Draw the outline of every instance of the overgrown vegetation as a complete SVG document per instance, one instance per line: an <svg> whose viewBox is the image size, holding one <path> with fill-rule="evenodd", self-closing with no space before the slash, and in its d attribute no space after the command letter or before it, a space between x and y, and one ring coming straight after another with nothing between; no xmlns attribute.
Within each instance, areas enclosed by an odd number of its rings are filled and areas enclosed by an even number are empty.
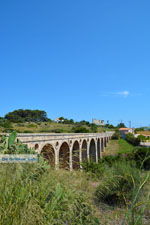
<svg viewBox="0 0 150 225"><path fill-rule="evenodd" d="M34 150L28 148L27 145L23 144L18 140L16 140L17 135L16 132L12 132L9 136L2 136L0 140L0 154L18 154L22 153L26 154L33 153L31 154L35 153Z"/></svg>
<svg viewBox="0 0 150 225"><path fill-rule="evenodd" d="M77 127L73 127L72 130L73 133L88 133L91 131L89 129L83 126L75 126Z"/></svg>
<svg viewBox="0 0 150 225"><path fill-rule="evenodd" d="M49 168L45 168L43 173L40 172L44 169L39 165L37 169L37 165L0 165L0 201L1 205L0 210L0 223L4 225L47 225L58 225L62 224L75 225L89 224L93 225L99 224L99 221L94 215L92 207L86 195L83 190L77 190L77 188L71 181L75 182L76 177L72 180L72 176L66 172L62 171L54 171Z"/></svg>
<svg viewBox="0 0 150 225"><path fill-rule="evenodd" d="M83 164L84 170L99 183L98 187L96 188L95 195L95 201L98 206L106 209L106 214L108 206L115 210L115 208L123 208L125 216L120 218L120 224L128 224L133 225L137 224L140 225L145 224L149 224L150 216L150 178L150 148L140 147L134 147L130 145L124 140L120 139L121 140L111 140L117 142L118 144L117 152L114 151L114 154L105 156L100 160L98 164L92 162ZM120 145L123 146L128 146L127 151L120 149Z"/></svg>
<svg viewBox="0 0 150 225"><path fill-rule="evenodd" d="M131 144L135 146L138 146L139 145L141 140L140 139L139 137L135 137L132 133L128 133L127 135L126 133L126 140Z"/></svg>
<svg viewBox="0 0 150 225"><path fill-rule="evenodd" d="M129 160L133 160L136 164L137 167L141 169L148 170L150 170L150 148L142 147L137 147L135 148L134 148L133 152L132 152L126 156L128 156L127 160L128 159Z"/></svg>
<svg viewBox="0 0 150 225"><path fill-rule="evenodd" d="M87 189L86 184L86 179L80 172L78 173L72 174L65 171L56 171L51 168L48 163L41 158L37 164L28 165L30 164L0 164L0 224L5 225L47 225L57 225L64 224L73 225L92 224L98 225L99 221L94 214L92 206L85 191ZM10 136L2 137L0 145L0 152L4 154L29 153L33 153L33 150L27 148L27 146L16 141L16 134L14 131ZM83 190L78 188L78 182L84 183Z"/></svg>
<svg viewBox="0 0 150 225"><path fill-rule="evenodd" d="M111 146L113 145L117 150L112 150L112 155L105 155L98 163L90 162L83 163L83 171L68 172L63 170L55 171L41 158L38 164L0 164L0 224L5 225L39 225L62 225L60 224L75 225L117 224L128 225L140 225L149 224L150 216L150 193L149 189L150 185L150 148L134 147L124 140L120 139L118 140L112 140ZM14 132L8 137L2 137L0 145L0 153L33 153L33 150L27 148L27 146L20 143L16 140L16 133ZM115 213L118 216L116 221Z"/></svg>
<svg viewBox="0 0 150 225"><path fill-rule="evenodd" d="M113 206L117 206L128 205L133 199L133 197L136 192L137 187L139 187L142 181L140 172L137 168L126 161L121 162L121 160L119 160L112 163L111 167L107 168L108 169L104 171L102 184L100 184L96 191L96 197L98 202L103 202L109 205Z"/></svg>
<svg viewBox="0 0 150 225"><path fill-rule="evenodd" d="M147 142L148 141L149 143L150 139L150 136L139 135L138 138L141 142Z"/></svg>
<svg viewBox="0 0 150 225"><path fill-rule="evenodd" d="M114 140L119 140L121 138L119 130L116 130L113 135L112 138Z"/></svg>

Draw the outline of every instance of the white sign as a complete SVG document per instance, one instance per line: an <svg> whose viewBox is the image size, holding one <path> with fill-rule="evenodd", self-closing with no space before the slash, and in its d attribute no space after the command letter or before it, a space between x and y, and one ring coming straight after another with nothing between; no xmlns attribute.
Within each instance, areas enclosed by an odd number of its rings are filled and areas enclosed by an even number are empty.
<svg viewBox="0 0 150 225"><path fill-rule="evenodd" d="M0 163L37 163L38 161L38 155L36 154L0 154Z"/></svg>

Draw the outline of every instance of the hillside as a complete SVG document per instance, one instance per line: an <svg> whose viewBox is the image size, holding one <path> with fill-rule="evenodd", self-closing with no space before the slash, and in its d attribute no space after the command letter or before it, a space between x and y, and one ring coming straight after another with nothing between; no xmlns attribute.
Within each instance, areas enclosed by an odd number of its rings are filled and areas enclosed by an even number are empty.
<svg viewBox="0 0 150 225"><path fill-rule="evenodd" d="M94 126L78 124L74 123L75 124L67 124L52 122L33 122L15 123L11 122L4 125L5 126L0 125L0 132L8 132L14 130L18 132L19 133L59 133L72 133L77 132L77 133L96 132L102 132L109 131L112 129L105 128L98 126Z"/></svg>

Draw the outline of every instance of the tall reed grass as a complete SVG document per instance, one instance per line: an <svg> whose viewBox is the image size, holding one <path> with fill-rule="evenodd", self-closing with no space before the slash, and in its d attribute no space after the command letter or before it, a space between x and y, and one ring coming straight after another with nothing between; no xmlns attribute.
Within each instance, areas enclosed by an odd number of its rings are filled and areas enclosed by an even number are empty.
<svg viewBox="0 0 150 225"><path fill-rule="evenodd" d="M55 171L45 165L29 165L9 164L7 165L0 165L0 224L3 225L59 225L63 224L68 225L76 225L99 224L99 220L94 216L92 208L87 196L81 189L77 191L77 189L75 186L76 178L70 173L66 171Z"/></svg>

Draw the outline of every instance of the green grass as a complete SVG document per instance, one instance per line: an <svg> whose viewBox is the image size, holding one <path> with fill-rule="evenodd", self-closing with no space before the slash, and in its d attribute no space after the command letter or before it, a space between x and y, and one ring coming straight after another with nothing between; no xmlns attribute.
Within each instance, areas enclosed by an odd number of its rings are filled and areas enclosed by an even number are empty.
<svg viewBox="0 0 150 225"><path fill-rule="evenodd" d="M126 153L131 152L134 148L134 146L130 144L125 140L123 139L119 139L118 142L119 146L118 153Z"/></svg>
<svg viewBox="0 0 150 225"><path fill-rule="evenodd" d="M134 148L134 146L130 144L125 140L124 139L120 139L118 140L110 140L110 142L109 142L107 147L106 148L104 154L103 152L103 156L110 155L115 155L119 153L127 153L131 152Z"/></svg>

